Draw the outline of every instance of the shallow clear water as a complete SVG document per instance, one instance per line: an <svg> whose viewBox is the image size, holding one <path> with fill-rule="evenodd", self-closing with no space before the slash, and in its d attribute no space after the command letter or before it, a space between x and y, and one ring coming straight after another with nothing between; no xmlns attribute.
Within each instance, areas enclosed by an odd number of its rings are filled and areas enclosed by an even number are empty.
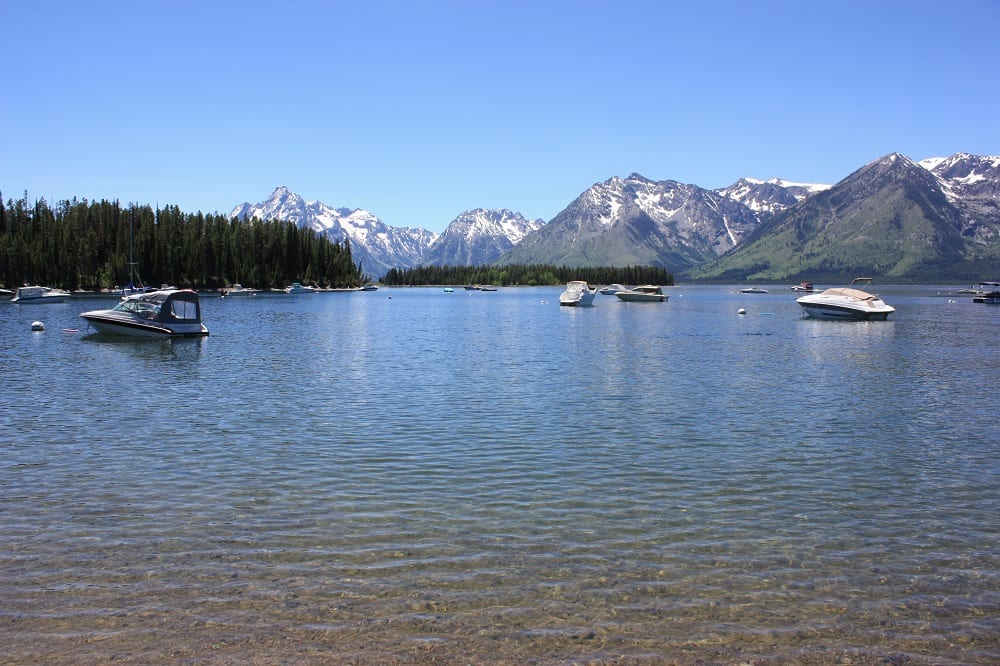
<svg viewBox="0 0 1000 666"><path fill-rule="evenodd" d="M897 311L888 322L830 322L805 319L790 290L752 296L721 286L671 287L668 303L625 303L600 295L592 309L559 308L557 288L506 288L494 293L413 289L201 301L211 336L202 340L132 341L90 335L79 313L111 302L92 299L37 306L0 305L0 657L5 662L63 662L545 662L994 663L1000 659L1000 514L996 388L1000 379L1000 310L935 287L880 287Z"/></svg>

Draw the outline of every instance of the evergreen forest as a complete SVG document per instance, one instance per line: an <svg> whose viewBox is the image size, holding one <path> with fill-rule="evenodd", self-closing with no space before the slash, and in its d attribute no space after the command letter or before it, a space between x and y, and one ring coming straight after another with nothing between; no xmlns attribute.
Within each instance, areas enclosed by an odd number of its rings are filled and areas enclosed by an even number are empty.
<svg viewBox="0 0 1000 666"><path fill-rule="evenodd" d="M52 207L42 198L29 206L27 194L0 207L0 280L9 290L24 284L38 284L72 290L101 290L131 283L130 264L144 285L169 284L183 288L216 289L236 282L256 288L282 288L294 281L326 287L357 287L367 281L359 265L353 264L349 243L332 241L327 236L289 222L255 220L244 222L218 214L184 213L175 206L155 207L132 204L125 208L116 201L66 200Z"/></svg>
<svg viewBox="0 0 1000 666"><path fill-rule="evenodd" d="M422 266L406 269L390 269L383 278L384 284L392 286L416 286L485 284L501 286L510 285L530 286L563 284L571 280L584 280L593 285L605 285L617 283L628 285L649 284L668 286L674 283L673 275L663 268L650 266L604 267L576 267L541 265L488 265L484 266Z"/></svg>

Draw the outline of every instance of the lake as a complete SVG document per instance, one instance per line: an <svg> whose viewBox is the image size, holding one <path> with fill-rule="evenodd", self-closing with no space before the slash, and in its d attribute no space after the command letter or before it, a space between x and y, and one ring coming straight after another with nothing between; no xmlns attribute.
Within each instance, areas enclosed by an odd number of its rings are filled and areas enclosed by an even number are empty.
<svg viewBox="0 0 1000 666"><path fill-rule="evenodd" d="M0 659L5 663L546 663L994 664L1000 661L1000 434L997 421L1000 378L1000 308L975 303L951 287L880 286L877 290L897 310L886 323L807 320L786 286L768 286L769 294L739 294L736 287L682 285L666 289L667 303L625 303L599 294L593 308L559 308L559 288L502 288L495 293L420 288L237 299L201 298L207 339L136 341L94 336L78 313L114 304L112 299L74 297L69 303L32 306L0 303Z"/></svg>

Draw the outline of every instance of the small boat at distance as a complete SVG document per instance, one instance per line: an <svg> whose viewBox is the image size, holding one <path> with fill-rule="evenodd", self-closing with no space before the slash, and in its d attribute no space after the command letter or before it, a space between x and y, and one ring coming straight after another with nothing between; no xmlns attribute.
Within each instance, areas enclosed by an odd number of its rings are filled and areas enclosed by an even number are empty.
<svg viewBox="0 0 1000 666"><path fill-rule="evenodd" d="M240 297L257 295L258 290L243 287L243 285L239 283L234 283L223 289L220 294L221 297Z"/></svg>
<svg viewBox="0 0 1000 666"><path fill-rule="evenodd" d="M628 289L626 286L616 283L612 284L600 289L600 293L604 295L614 295L620 291L625 291Z"/></svg>
<svg viewBox="0 0 1000 666"><path fill-rule="evenodd" d="M798 285L794 285L790 286L790 290L797 292L804 292L811 293L815 291L814 287L812 283L807 281L801 281Z"/></svg>
<svg viewBox="0 0 1000 666"><path fill-rule="evenodd" d="M112 309L83 312L80 316L99 332L137 337L160 338L207 336L209 332L202 322L199 297L196 291L184 289L156 291L128 296Z"/></svg>
<svg viewBox="0 0 1000 666"><path fill-rule="evenodd" d="M292 285L286 288L285 292L291 295L302 294L308 294L315 293L316 289L310 286L304 285L298 282L293 282Z"/></svg>
<svg viewBox="0 0 1000 666"><path fill-rule="evenodd" d="M801 297L796 300L808 316L816 318L866 321L871 320L885 321L895 309L886 303L876 294L872 294L858 287L868 286L873 278L855 278L849 287L830 288L820 293Z"/></svg>
<svg viewBox="0 0 1000 666"><path fill-rule="evenodd" d="M597 293L597 288L590 288L586 281L578 280L574 280L567 283L564 291L560 294L559 299L560 306L591 306Z"/></svg>
<svg viewBox="0 0 1000 666"><path fill-rule="evenodd" d="M757 287L750 287L746 288L740 289L740 293L753 294L764 294L769 293L768 290Z"/></svg>
<svg viewBox="0 0 1000 666"><path fill-rule="evenodd" d="M26 304L61 303L66 301L71 295L69 292L61 289L34 285L34 286L25 285L17 288L15 296L10 300L15 303Z"/></svg>
<svg viewBox="0 0 1000 666"><path fill-rule="evenodd" d="M989 281L979 283L979 289L973 295L972 302L988 304L1000 304L1000 282Z"/></svg>
<svg viewBox="0 0 1000 666"><path fill-rule="evenodd" d="M630 289L616 292L615 294L620 300L630 302L665 302L668 297L664 295L660 286L650 285L641 285Z"/></svg>

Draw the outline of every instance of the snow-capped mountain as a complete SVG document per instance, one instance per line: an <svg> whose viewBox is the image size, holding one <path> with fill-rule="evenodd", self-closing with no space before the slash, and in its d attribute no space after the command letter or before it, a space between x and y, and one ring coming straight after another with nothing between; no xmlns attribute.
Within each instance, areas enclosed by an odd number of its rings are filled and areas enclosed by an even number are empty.
<svg viewBox="0 0 1000 666"><path fill-rule="evenodd" d="M491 263L518 243L530 233L540 228L544 223L541 219L529 220L519 214L506 209L497 210L475 209L463 213L453 220L428 250L422 263L429 265L481 265Z"/></svg>
<svg viewBox="0 0 1000 666"><path fill-rule="evenodd" d="M929 170L938 180L942 190L950 203L958 209L962 217L962 235L982 243L990 243L998 239L1000 232L1000 156L983 156L958 153L946 158L931 158L919 161L919 165Z"/></svg>
<svg viewBox="0 0 1000 666"><path fill-rule="evenodd" d="M391 227L369 212L361 209L335 208L319 201L308 201L283 186L278 186L269 198L257 204L244 203L234 208L230 216L245 220L253 219L270 220L278 219L295 223L301 227L309 227L338 241L349 240L354 262L360 262L365 273L379 275L393 267L417 265L422 262L423 254L437 238L438 234L422 228Z"/></svg>
<svg viewBox="0 0 1000 666"><path fill-rule="evenodd" d="M504 263L545 263L561 265L655 265L677 270L714 259L734 247L761 223L763 217L796 204L814 190L820 191L826 186L743 179L728 188L709 190L675 181L653 181L634 173L624 179L615 177L592 186L542 228L530 235L500 259Z"/></svg>

